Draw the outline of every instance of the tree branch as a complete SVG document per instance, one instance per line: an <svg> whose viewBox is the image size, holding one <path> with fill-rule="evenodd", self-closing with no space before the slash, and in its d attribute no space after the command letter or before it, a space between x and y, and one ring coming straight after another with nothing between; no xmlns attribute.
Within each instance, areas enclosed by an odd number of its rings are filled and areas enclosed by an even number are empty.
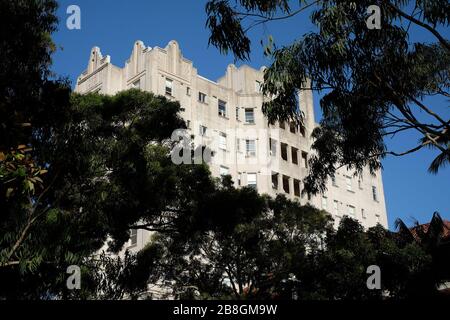
<svg viewBox="0 0 450 320"><path fill-rule="evenodd" d="M290 13L284 16L276 17L270 17L266 15L249 13L237 12L235 13L238 15L246 17L256 17L264 19L267 21L283 20L294 16L308 8L318 3L321 0L317 0L313 2L302 7L297 10Z"/></svg>
<svg viewBox="0 0 450 320"><path fill-rule="evenodd" d="M282 20L290 18L300 13L310 7L318 3L321 0L317 0L313 2L304 6L293 12L284 16L275 17L271 17L259 14L244 13L240 12L236 12L237 15L240 15L246 17L257 17L262 19L263 20L256 21L244 30L244 33L246 33L251 29L257 26L257 25L272 21Z"/></svg>
<svg viewBox="0 0 450 320"><path fill-rule="evenodd" d="M446 49L450 51L450 45L448 41L434 28L427 24L423 22L404 12L391 3L390 2L389 0L385 0L384 2L390 7L399 15L404 18L424 28L433 34Z"/></svg>

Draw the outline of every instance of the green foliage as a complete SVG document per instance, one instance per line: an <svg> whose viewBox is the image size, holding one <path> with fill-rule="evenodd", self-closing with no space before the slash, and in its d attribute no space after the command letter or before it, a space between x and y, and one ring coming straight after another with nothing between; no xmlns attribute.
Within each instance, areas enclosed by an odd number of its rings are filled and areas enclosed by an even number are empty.
<svg viewBox="0 0 450 320"><path fill-rule="evenodd" d="M49 35L57 29L57 19L55 15L57 4L55 0L34 0L30 1L2 1L0 5L0 57L2 64L0 75L0 151L9 151L9 147L16 147L21 144L29 143L32 122L36 114L37 105L42 99L42 90L46 88L48 82L47 77L50 73L49 68L51 61L51 54L54 50L54 45ZM16 23L20 20L24 23Z"/></svg>
<svg viewBox="0 0 450 320"><path fill-rule="evenodd" d="M447 235L448 233L448 227L444 222L439 213L435 212L432 217L431 221L426 225L421 225L416 221L414 228L408 228L399 218L396 222L396 225L399 231L399 235L404 243L410 246L415 246L419 247L431 257L430 275L436 283L443 283L450 280L450 242Z"/></svg>
<svg viewBox="0 0 450 320"><path fill-rule="evenodd" d="M24 298L63 297L75 297L73 293L65 289L66 267L73 264L82 266L109 238L109 250L118 251L129 238L130 228L134 227L163 232L196 230L195 221L207 221L201 216L209 212L209 190L215 191L215 182L211 179L209 171L204 165L173 165L170 155L171 147L170 136L173 130L184 127L184 123L178 115L180 109L179 104L135 89L112 96L90 95L75 95L64 105L60 106L62 116L41 129L33 144L34 162L46 168L44 188L34 194L30 192L12 194L0 202L2 230L6 231L0 239L0 278L3 282L1 295L7 297L19 296ZM93 283L104 286L100 278L92 276ZM77 293L76 297L84 297L96 290ZM105 258L104 264L114 264ZM125 288L122 294L131 292Z"/></svg>
<svg viewBox="0 0 450 320"><path fill-rule="evenodd" d="M250 40L246 35L247 29L244 29L242 20L246 17L255 16L265 14L271 18L278 10L284 13L290 13L289 1L285 0L246 0L234 1L244 11L248 11L248 13L242 13L235 11L236 7L230 5L230 1L224 0L214 0L207 3L205 9L208 16L206 26L211 30L211 35L209 39L209 43L217 47L224 53L232 52L237 59L248 60L250 51Z"/></svg>
<svg viewBox="0 0 450 320"><path fill-rule="evenodd" d="M401 299L437 295L436 284L440 282L433 276L431 256L415 243L405 243L400 235L389 232L379 225L366 231L356 220L344 216L337 231L331 227L329 214L308 206L302 206L279 195L276 199L266 199L266 205L259 214L248 220L248 210L241 210L241 219L214 229L203 230L194 236L183 239L167 233L158 235L151 244L157 246L161 254L158 262L159 270L154 270L152 281L166 282L169 296L188 299L318 299L334 300ZM381 270L382 290L368 290L366 283L368 278L367 267L377 265ZM235 205L245 207L247 200L243 199ZM236 193L243 190L229 190Z"/></svg>
<svg viewBox="0 0 450 320"><path fill-rule="evenodd" d="M51 57L54 47L50 35L56 28L56 2L52 0L2 1L0 5L0 55L3 67L0 76L0 299L98 299L149 298L146 285L168 280L173 296L183 298L291 299L293 293L303 299L335 299L380 298L382 293L365 290L367 264L380 263L386 288L392 297L406 297L433 293L438 278L428 270L439 270L445 255L436 252L434 241L440 225L435 221L426 242L416 244L411 237L395 236L378 226L365 232L355 220L343 219L336 233L331 227L329 214L309 206L302 206L281 196L274 199L259 195L251 188L235 189L229 176L220 181L212 178L206 165L174 165L171 160L172 143L169 139L173 130L186 127L179 115L180 105L163 97L136 90L124 91L113 96L71 94L67 81L49 81ZM425 79L409 90L435 91L443 69L427 63L431 46L425 46L422 54L413 57L427 66L416 73ZM130 238L130 228L155 231L152 242L139 252L116 255ZM239 3L247 9L271 16L279 11L290 14L288 1L243 1ZM211 1L209 12L218 14L218 20L210 19L211 28L237 22L226 1ZM82 274L82 290L68 290L66 286L68 265L80 265ZM421 1L425 19L439 23L447 21L442 7ZM225 44L224 50L248 46L238 22L233 27L241 42ZM289 102L292 84L283 83L277 98ZM330 46L330 55L343 55L343 43ZM227 33L217 33L213 44L232 40ZM434 46L433 56L446 57L438 46ZM329 7L327 12L339 17L339 9ZM108 251L100 251L108 240ZM329 107L338 102L330 100ZM338 80L341 74L335 69ZM22 23L10 23L11 19Z"/></svg>
<svg viewBox="0 0 450 320"><path fill-rule="evenodd" d="M158 262L161 255L161 249L155 245L150 245L135 254L127 251L121 256L113 256L104 252L95 255L88 260L85 266L86 271L84 284L87 282L87 288L85 288L83 293L86 298L105 300L120 299L135 299L144 297L151 298L151 296L146 296L148 293L148 282L153 280L153 275L157 274Z"/></svg>
<svg viewBox="0 0 450 320"><path fill-rule="evenodd" d="M232 51L237 59L248 59L250 51L250 40L248 33L255 25L291 18L314 6L310 19L317 29L301 36L292 43L271 52L273 60L272 65L266 70L263 91L270 99L263 104L263 110L271 123L293 119L301 123L303 115L297 108L298 92L304 90L315 90L325 94L320 102L323 115L320 126L313 131L315 153L310 159L310 172L304 182L306 190L311 194L325 191L327 179L335 173L337 167L344 166L355 170L358 175L366 165L372 173L381 167L381 159L387 155L401 156L427 147L438 153L428 170L434 173L450 162L450 122L445 112L438 113L439 106L429 107L425 98L439 96L443 104L449 96L450 43L439 32L439 28L448 26L450 19L450 4L445 1L420 0L358 1L343 1L323 0L308 3L301 1L294 10L289 8L289 1L272 1L268 7L261 7L259 1L228 1L210 0L206 7L211 34L210 42L225 52ZM418 146L402 152L387 150L383 137L399 134L405 131L415 131L420 139ZM371 5L379 5L381 12L381 30L372 30L367 27L366 22L369 16L366 9ZM412 28L423 28L434 42L412 42ZM210 23L218 17L222 18L219 23Z"/></svg>
<svg viewBox="0 0 450 320"><path fill-rule="evenodd" d="M34 193L37 189L42 188L42 177L40 172L45 169L34 163L32 146L33 133L39 126L37 122L51 114L50 105L55 103L61 95L56 94L55 90L63 90L68 98L68 91L64 81L49 81L51 56L55 49L54 45L49 35L56 30L57 19L55 15L57 5L55 0L37 0L35 1L5 1L0 4L0 58L2 62L2 67L0 71L0 188L1 196L8 198L15 194ZM15 23L11 21L22 21L25 23ZM43 106L48 106L46 110Z"/></svg>
<svg viewBox="0 0 450 320"><path fill-rule="evenodd" d="M213 228L204 229L195 235L186 239L181 239L169 234L161 234L155 242L165 249L161 264L161 280L171 284L171 294L181 298L186 297L198 299L271 299L291 294L286 281L292 273L307 266L308 250L316 251L321 247L325 233L330 227L330 218L327 214L312 207L300 207L298 203L290 201L282 196L272 199L262 196L257 196L253 190L245 188L241 189L225 188L219 196L227 202L230 195L238 196L230 203L225 211L227 220L218 219ZM217 203L218 212L211 212L211 216L222 215L221 202Z"/></svg>
<svg viewBox="0 0 450 320"><path fill-rule="evenodd" d="M70 91L66 82L61 80L52 81L47 78L51 75L50 69L51 55L56 49L49 35L56 30L57 19L55 15L57 7L56 0L36 0L34 1L1 1L0 6L0 56L2 63L0 74L0 242L0 263L2 283L2 295L8 296L24 288L19 285L10 285L16 281L30 280L30 284L35 281L23 274L28 271L36 272L42 264L48 248L43 247L21 246L25 241L40 243L39 235L30 236L29 231L41 214L34 206L46 188L46 164L38 157L35 147L45 126L50 131L53 121L61 115L58 107L68 101ZM42 287L46 287L47 283L43 282ZM41 273L48 272L48 268Z"/></svg>

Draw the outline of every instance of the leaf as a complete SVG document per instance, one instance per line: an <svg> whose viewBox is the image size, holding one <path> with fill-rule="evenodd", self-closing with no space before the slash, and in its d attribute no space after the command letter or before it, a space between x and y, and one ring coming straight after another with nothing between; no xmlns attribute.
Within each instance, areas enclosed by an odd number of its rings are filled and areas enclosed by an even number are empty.
<svg viewBox="0 0 450 320"><path fill-rule="evenodd" d="M46 217L47 221L47 222L52 224L57 222L58 220L58 211L54 209L51 210L50 209Z"/></svg>
<svg viewBox="0 0 450 320"><path fill-rule="evenodd" d="M32 194L33 193L34 193L35 190L34 185L30 180L27 180L26 182L26 186Z"/></svg>
<svg viewBox="0 0 450 320"><path fill-rule="evenodd" d="M13 192L15 190L12 188L8 188L6 192L6 198L9 198Z"/></svg>
<svg viewBox="0 0 450 320"><path fill-rule="evenodd" d="M17 170L17 174L21 177L25 177L26 176L26 172L24 168L23 167L19 167Z"/></svg>
<svg viewBox="0 0 450 320"><path fill-rule="evenodd" d="M39 182L42 183L43 183L43 180L42 179L38 177L34 177L34 180Z"/></svg>

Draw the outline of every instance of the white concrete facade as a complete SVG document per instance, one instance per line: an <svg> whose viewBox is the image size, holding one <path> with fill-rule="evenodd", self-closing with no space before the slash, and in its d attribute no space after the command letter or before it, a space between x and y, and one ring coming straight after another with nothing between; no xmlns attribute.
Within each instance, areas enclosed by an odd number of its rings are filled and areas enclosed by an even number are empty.
<svg viewBox="0 0 450 320"><path fill-rule="evenodd" d="M300 108L305 115L304 128L298 128L287 123L283 125L269 126L262 112L263 96L260 92L259 87L263 80L263 68L257 70L245 65L238 68L233 65L228 66L225 75L215 82L200 76L192 62L183 57L177 41L170 41L165 48L147 47L139 40L134 44L131 56L123 68L113 65L109 56L103 57L99 48L94 47L91 51L88 67L78 78L75 91L79 93L98 92L111 95L130 88L136 88L155 93L180 102L182 110L181 115L187 123L190 135L193 135L195 144L208 146L213 152L212 162L210 166L213 175L230 174L237 186L254 185L260 193L274 195L281 193L304 204L310 203L319 208L329 211L338 223L342 216L348 215L358 219L366 228L379 223L387 228L387 217L381 172L372 177L366 169L361 177L354 177L352 173L340 168L333 182L330 178L326 194L309 198L301 195L302 185L301 181L307 174L307 160L311 150L310 134L315 126L312 95L310 91L302 91L299 96ZM138 231L135 247L140 249L148 241L149 233Z"/></svg>

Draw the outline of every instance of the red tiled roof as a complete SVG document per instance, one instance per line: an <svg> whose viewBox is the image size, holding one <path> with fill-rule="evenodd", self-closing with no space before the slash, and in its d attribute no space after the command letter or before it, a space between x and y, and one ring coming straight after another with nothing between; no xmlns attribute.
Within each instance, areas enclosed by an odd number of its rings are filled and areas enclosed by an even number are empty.
<svg viewBox="0 0 450 320"><path fill-rule="evenodd" d="M410 230L416 240L419 240L418 229L419 228L421 228L424 233L427 233L430 225L430 223L426 223L412 228ZM450 221L446 220L443 220L444 224L444 228L443 233L441 237L442 240L450 240Z"/></svg>

